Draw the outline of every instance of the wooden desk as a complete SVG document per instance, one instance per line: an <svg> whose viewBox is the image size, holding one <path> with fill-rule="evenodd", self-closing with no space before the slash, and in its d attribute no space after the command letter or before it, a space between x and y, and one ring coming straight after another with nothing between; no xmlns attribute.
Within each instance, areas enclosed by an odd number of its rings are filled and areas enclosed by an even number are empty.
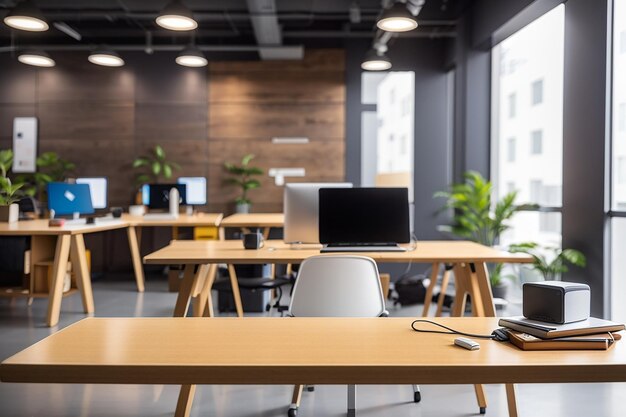
<svg viewBox="0 0 626 417"><path fill-rule="evenodd" d="M0 379L4 382L53 383L172 384L298 384L304 375L308 384L428 384L614 382L626 382L626 342L620 341L607 351L522 351L507 343L483 340L479 351L469 351L452 345L454 336L416 333L410 329L411 318L224 318L210 319L142 318L87 318L56 333L4 361L0 366ZM436 318L438 322L467 332L487 334L497 327L497 318ZM278 339L284 345L279 349L275 346Z"/></svg>
<svg viewBox="0 0 626 417"><path fill-rule="evenodd" d="M261 229L265 239L268 239L269 232L272 227L277 228L282 228L284 225L284 213L249 213L247 214L234 214L223 219L220 225L223 228L231 227L234 228L241 228L247 233L251 229Z"/></svg>
<svg viewBox="0 0 626 417"><path fill-rule="evenodd" d="M93 296L85 251L84 234L126 228L128 224L121 220L114 220L95 225L72 225L60 227L48 227L48 220L34 220L14 223L0 223L0 236L31 236L31 274L33 273L35 263L46 260L53 257L52 278L51 286L47 296L49 300L46 322L49 327L57 324L59 319L61 302L63 297L63 281L67 270L68 258L70 258L75 269L77 287L81 294L83 306L85 313L94 313L94 307ZM23 296L42 296L38 294L27 294ZM20 292L14 291L15 296L21 296Z"/></svg>
<svg viewBox="0 0 626 417"><path fill-rule="evenodd" d="M223 217L223 213L199 213L191 215L182 214L176 219L152 219L141 216L134 216L126 213L122 215L122 220L128 224L127 232L128 236L133 267L137 283L138 291L143 292L145 288L145 281L140 251L142 230L143 227L171 227L173 239L178 239L178 227L197 227L208 226L219 227Z"/></svg>

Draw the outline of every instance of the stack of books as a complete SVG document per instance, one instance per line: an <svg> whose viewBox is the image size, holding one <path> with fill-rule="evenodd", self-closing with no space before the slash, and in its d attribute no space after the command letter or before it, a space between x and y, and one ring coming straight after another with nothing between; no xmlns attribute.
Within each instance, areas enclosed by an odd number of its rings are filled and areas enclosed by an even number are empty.
<svg viewBox="0 0 626 417"><path fill-rule="evenodd" d="M562 325L530 320L522 316L503 318L499 319L499 325L508 329L511 343L523 350L607 350L615 341L620 339L622 335L615 333L625 329L624 324L596 318L590 318L586 320Z"/></svg>

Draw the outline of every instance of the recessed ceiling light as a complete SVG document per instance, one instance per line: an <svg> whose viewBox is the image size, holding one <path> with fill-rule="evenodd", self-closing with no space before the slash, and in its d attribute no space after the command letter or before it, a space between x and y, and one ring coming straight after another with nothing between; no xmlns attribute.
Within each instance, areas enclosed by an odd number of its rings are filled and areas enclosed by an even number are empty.
<svg viewBox="0 0 626 417"><path fill-rule="evenodd" d="M156 23L160 26L169 30L182 31L189 31L197 28L198 24L193 18L191 11L178 0L172 1L164 8L156 19Z"/></svg>
<svg viewBox="0 0 626 417"><path fill-rule="evenodd" d="M88 58L89 62L98 65L112 67L119 67L124 65L125 63L118 53L113 51L107 50L97 50L90 54Z"/></svg>
<svg viewBox="0 0 626 417"><path fill-rule="evenodd" d="M26 51L18 54L18 61L24 64L41 67L55 67L55 62L46 52L40 51Z"/></svg>
<svg viewBox="0 0 626 417"><path fill-rule="evenodd" d="M4 17L4 23L9 26L15 29L40 32L41 31L46 31L50 28L40 10L31 2L27 0L19 3Z"/></svg>
<svg viewBox="0 0 626 417"><path fill-rule="evenodd" d="M390 59L383 53L378 52L372 48L365 56L365 58L362 63L361 68L368 71L382 71L390 69L392 65Z"/></svg>
<svg viewBox="0 0 626 417"><path fill-rule="evenodd" d="M179 53L176 59L176 63L183 66L192 67L201 67L205 66L209 63L206 58L202 52L196 47L192 45L189 45Z"/></svg>
<svg viewBox="0 0 626 417"><path fill-rule="evenodd" d="M384 31L393 32L403 32L412 30L418 27L418 24L415 17L411 14L404 3L397 2L391 7L385 10L380 18L377 22L377 27Z"/></svg>

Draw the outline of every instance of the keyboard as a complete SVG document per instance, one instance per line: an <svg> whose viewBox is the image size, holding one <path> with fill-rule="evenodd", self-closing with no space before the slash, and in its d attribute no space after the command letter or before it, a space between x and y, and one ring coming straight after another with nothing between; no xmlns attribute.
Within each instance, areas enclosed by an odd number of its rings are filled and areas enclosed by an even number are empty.
<svg viewBox="0 0 626 417"><path fill-rule="evenodd" d="M339 245L337 246L326 246L320 250L321 253L327 253L350 252L404 252L408 250L403 247L396 245L365 245L349 246Z"/></svg>

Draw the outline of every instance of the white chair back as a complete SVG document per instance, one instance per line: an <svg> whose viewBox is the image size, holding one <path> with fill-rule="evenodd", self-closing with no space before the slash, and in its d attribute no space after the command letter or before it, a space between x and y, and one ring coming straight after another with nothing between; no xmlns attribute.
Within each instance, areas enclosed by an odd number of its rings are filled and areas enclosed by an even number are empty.
<svg viewBox="0 0 626 417"><path fill-rule="evenodd" d="M321 255L308 258L302 262L292 295L289 312L293 317L377 317L386 313L385 302L380 283L377 265L374 260L368 257L348 255Z"/></svg>

